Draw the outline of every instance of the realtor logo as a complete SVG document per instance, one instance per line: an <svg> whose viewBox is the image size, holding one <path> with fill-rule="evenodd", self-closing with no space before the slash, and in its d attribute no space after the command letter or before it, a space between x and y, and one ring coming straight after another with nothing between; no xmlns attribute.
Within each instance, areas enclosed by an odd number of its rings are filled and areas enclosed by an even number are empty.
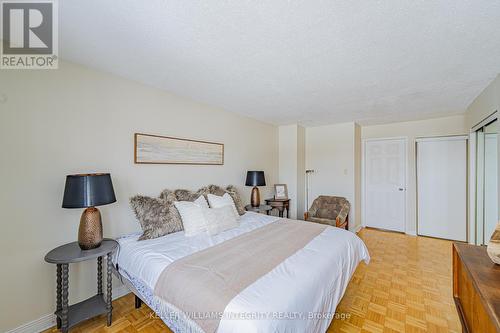
<svg viewBox="0 0 500 333"><path fill-rule="evenodd" d="M0 68L5 69L54 69L58 67L57 3L54 1L45 0L33 1L14 1L2 0L0 3L1 12L0 16L2 21L1 28L2 46Z"/></svg>

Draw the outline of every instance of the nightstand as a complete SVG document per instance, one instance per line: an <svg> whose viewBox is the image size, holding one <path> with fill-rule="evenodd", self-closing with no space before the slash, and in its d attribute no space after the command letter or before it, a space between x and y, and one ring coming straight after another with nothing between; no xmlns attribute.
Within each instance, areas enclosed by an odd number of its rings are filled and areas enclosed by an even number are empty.
<svg viewBox="0 0 500 333"><path fill-rule="evenodd" d="M250 211L260 213L264 213L268 215L269 215L269 213L272 208L271 206L267 205L262 205L255 207L254 207L251 205L246 205L245 208L246 211Z"/></svg>
<svg viewBox="0 0 500 333"><path fill-rule="evenodd" d="M115 240L109 239L104 239L99 247L91 250L81 250L77 242L66 244L52 250L45 257L45 261L57 265L57 307L55 312L57 319L57 327L64 333L68 332L69 328L83 321L107 312L107 326L111 326L112 318L112 262L111 257L113 252L118 248L118 244ZM97 294L91 298L70 306L68 304L69 268L69 264L85 261L97 258ZM103 293L102 276L102 264L104 255L106 258L107 289L105 297Z"/></svg>
<svg viewBox="0 0 500 333"><path fill-rule="evenodd" d="M265 200L267 205L270 205L273 209L275 208L277 209L279 213L279 217L283 217L285 208L286 210L286 218L289 218L290 200L291 199L279 199L271 198Z"/></svg>

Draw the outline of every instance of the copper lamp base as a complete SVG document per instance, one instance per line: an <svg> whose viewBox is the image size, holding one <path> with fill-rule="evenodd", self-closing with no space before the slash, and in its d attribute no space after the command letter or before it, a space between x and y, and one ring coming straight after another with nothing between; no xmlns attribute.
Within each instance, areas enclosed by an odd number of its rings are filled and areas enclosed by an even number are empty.
<svg viewBox="0 0 500 333"><path fill-rule="evenodd" d="M80 222L78 236L78 241L79 245L82 250L88 250L96 248L100 246L102 242L103 238L103 232L100 212L97 208L93 207L89 207L84 210L81 217Z"/></svg>
<svg viewBox="0 0 500 333"><path fill-rule="evenodd" d="M255 207L259 207L260 205L260 195L258 187L254 186L252 189L251 196L251 206Z"/></svg>

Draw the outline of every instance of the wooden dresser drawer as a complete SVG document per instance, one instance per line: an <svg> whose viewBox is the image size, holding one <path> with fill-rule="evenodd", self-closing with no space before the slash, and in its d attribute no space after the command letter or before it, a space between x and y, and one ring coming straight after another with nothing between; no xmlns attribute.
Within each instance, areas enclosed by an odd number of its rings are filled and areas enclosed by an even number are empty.
<svg viewBox="0 0 500 333"><path fill-rule="evenodd" d="M482 247L459 243L453 244L453 292L455 301L463 327L463 331L473 333L489 333L500 332L499 318L500 312L500 267L491 262L486 253L486 249Z"/></svg>

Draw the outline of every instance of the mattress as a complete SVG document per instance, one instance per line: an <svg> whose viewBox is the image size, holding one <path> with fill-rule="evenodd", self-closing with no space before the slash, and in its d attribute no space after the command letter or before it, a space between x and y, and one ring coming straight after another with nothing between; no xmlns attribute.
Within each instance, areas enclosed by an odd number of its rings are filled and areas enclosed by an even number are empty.
<svg viewBox="0 0 500 333"><path fill-rule="evenodd" d="M351 277L360 261L369 262L369 256L366 246L355 234L338 228L328 227L306 245L242 291L231 300L224 311L233 315L221 319L217 332L325 332L330 324L337 305L343 295ZM279 220L281 218L248 212L241 217L239 227L226 231L214 236L203 234L187 238L182 231L151 240L138 241L140 234L132 234L117 239L121 247L114 258L120 273L126 277L146 302L166 323L174 332L201 332L200 327L186 315L181 313L170 304L166 304L153 296L153 291L161 273L170 264L179 259Z"/></svg>

